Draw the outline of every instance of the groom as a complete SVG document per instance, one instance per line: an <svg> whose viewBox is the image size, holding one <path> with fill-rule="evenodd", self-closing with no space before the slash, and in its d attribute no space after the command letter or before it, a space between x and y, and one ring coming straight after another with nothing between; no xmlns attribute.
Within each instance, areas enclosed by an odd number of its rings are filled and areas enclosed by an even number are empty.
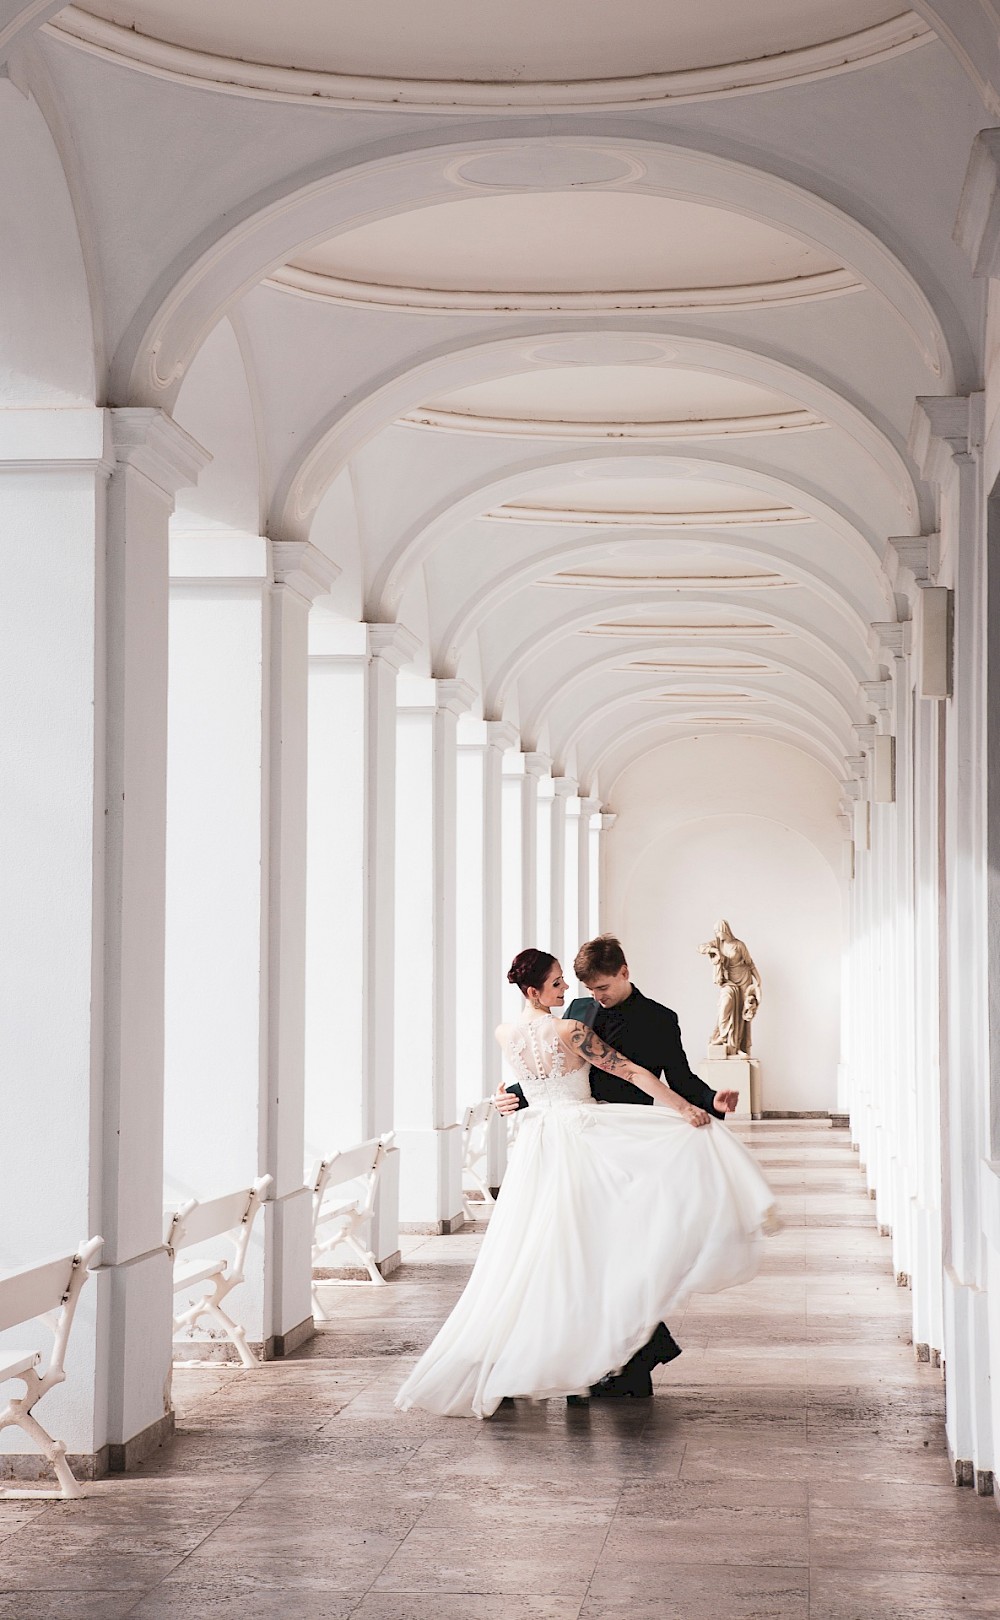
<svg viewBox="0 0 1000 1620"><path fill-rule="evenodd" d="M591 991L590 997L574 1000L563 1016L589 1026L604 1042L635 1063L663 1077L667 1085L686 1100L720 1118L737 1108L739 1093L735 1091L714 1092L691 1071L683 1047L676 1013L643 995L630 981L627 962L620 942L612 935L603 935L582 945L573 962L575 975ZM646 1398L652 1395L651 1369L682 1353L665 1324L660 1323L648 1344L639 1350L617 1374L609 1374L591 1389L593 1395ZM592 1066L590 1072L591 1093L599 1102L653 1104L653 1098L628 1081ZM519 1086L510 1083L494 1100L501 1115L529 1106Z"/></svg>

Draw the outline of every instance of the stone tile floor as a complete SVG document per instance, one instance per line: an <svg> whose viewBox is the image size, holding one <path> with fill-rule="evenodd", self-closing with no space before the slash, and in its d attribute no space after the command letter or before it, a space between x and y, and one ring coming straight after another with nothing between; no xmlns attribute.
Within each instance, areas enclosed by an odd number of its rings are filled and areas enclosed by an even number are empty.
<svg viewBox="0 0 1000 1620"><path fill-rule="evenodd" d="M404 1265L387 1288L328 1284L333 1320L296 1358L252 1371L233 1368L177 1369L178 1438L143 1471L94 1484L80 1504L0 1503L0 1620L501 1620L978 1620L1000 1616L1000 1517L993 1503L952 1486L944 1448L941 1375L914 1360L908 1325L909 1295L894 1285L887 1239L880 1239L846 1133L815 1124L741 1125L782 1201L786 1230L768 1244L763 1273L749 1286L695 1302L672 1325L685 1355L659 1373L652 1403L518 1404L485 1423L394 1413L393 1392L462 1287L483 1227L445 1238L407 1238Z"/></svg>

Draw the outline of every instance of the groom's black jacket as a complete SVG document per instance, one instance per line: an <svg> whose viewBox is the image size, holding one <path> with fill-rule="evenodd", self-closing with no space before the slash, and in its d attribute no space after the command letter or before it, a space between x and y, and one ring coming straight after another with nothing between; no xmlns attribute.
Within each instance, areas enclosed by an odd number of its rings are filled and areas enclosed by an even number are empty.
<svg viewBox="0 0 1000 1620"><path fill-rule="evenodd" d="M633 984L630 995L617 1007L603 1008L591 997L574 1000L563 1016L588 1025L604 1041L631 1061L663 1078L670 1089L718 1118L725 1117L714 1106L714 1091L692 1072L683 1048L678 1019L673 1011L643 995ZM589 1069L592 1095L602 1102L652 1104L653 1098L630 1082L593 1066ZM520 1097L522 1107L529 1106L520 1087L511 1083L506 1089Z"/></svg>

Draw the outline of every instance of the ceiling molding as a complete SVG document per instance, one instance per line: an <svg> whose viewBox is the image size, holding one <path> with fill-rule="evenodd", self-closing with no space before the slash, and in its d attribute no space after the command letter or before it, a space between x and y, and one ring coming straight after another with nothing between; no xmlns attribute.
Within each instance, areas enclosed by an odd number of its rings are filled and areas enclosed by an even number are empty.
<svg viewBox="0 0 1000 1620"><path fill-rule="evenodd" d="M653 638L668 640L678 638L706 639L723 638L783 638L792 634L789 630L767 623L758 622L742 623L691 623L603 621L577 629L574 634L587 636Z"/></svg>
<svg viewBox="0 0 1000 1620"><path fill-rule="evenodd" d="M487 510L479 515L485 520L547 525L556 524L644 529L762 526L815 523L813 516L790 506L721 510L658 512L653 511L595 510L540 506L510 502Z"/></svg>
<svg viewBox="0 0 1000 1620"><path fill-rule="evenodd" d="M706 314L795 305L865 291L865 284L846 268L765 282L720 286L651 289L567 290L542 291L527 289L474 290L408 286L341 278L287 263L264 278L264 285L346 307L375 308L404 313L470 313L508 317L513 313L558 313L697 310Z"/></svg>
<svg viewBox="0 0 1000 1620"><path fill-rule="evenodd" d="M712 574L665 574L611 573L598 571L569 570L537 580L537 584L548 587L611 590L687 591L696 590L718 591L791 587L798 583L776 573Z"/></svg>
<svg viewBox="0 0 1000 1620"><path fill-rule="evenodd" d="M821 415L805 408L764 414L713 418L654 421L575 421L506 417L422 407L408 412L398 419L398 426L466 434L483 434L507 438L575 440L634 440L658 443L808 431L829 426Z"/></svg>
<svg viewBox="0 0 1000 1620"><path fill-rule="evenodd" d="M247 61L172 44L94 16L71 4L45 25L46 32L74 46L148 74L228 94L328 108L412 109L462 114L523 109L540 113L605 108L652 107L755 92L809 81L869 65L923 45L936 38L931 28L913 11L905 11L881 24L796 50L704 68L603 79L569 80L470 81L393 78L301 69Z"/></svg>

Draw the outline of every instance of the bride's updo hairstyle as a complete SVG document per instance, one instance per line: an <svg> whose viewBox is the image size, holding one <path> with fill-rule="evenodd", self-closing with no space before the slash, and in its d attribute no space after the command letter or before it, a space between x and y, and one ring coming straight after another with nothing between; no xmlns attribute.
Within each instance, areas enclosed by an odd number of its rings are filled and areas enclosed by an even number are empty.
<svg viewBox="0 0 1000 1620"><path fill-rule="evenodd" d="M515 957L507 974L508 982L520 989L523 995L527 996L529 989L541 990L556 960L552 954L535 948L526 948Z"/></svg>

